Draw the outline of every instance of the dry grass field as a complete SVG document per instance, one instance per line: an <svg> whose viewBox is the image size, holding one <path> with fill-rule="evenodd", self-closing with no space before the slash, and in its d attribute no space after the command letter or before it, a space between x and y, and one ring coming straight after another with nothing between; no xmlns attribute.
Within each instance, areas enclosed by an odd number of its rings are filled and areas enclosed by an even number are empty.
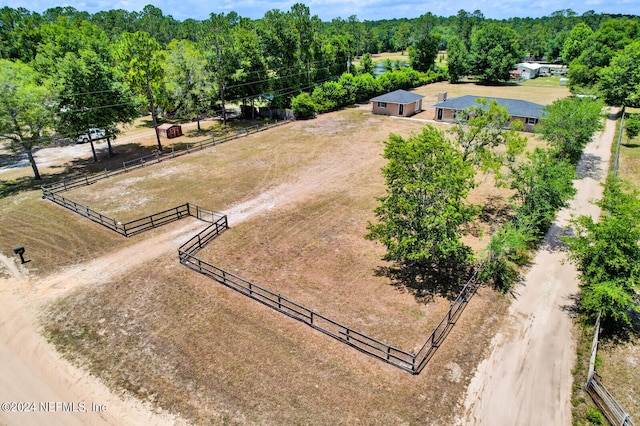
<svg viewBox="0 0 640 426"><path fill-rule="evenodd" d="M92 372L117 391L126 391L199 424L446 424L452 422L469 381L510 302L489 288L481 288L422 374L414 377L369 357L265 307L179 265L176 244L175 252L144 253L145 262L136 262L135 255L107 283L81 283L54 300L41 318L46 334L65 356ZM380 260L385 248L363 238L385 184L381 175L383 142L391 132L406 136L421 129L424 122L373 116L363 108L350 108L311 120L295 122L69 192L65 196L125 222L187 201L228 215L231 227L198 256L382 341L410 351L416 350L449 307L450 295L458 290L457 284L428 291L411 290L385 273L390 265ZM9 248L21 243L27 247L30 273L42 277L94 259L92 266L137 246L153 252L153 239L164 234L180 235L178 223L127 239L40 198L37 191L26 191L0 199L0 239L5 257L13 256ZM467 242L480 251L506 203L504 192L496 190L489 179L480 178L470 200L490 204ZM492 89L492 96L525 98L526 93L512 87ZM439 84L418 90L451 92L464 85ZM549 103L564 92L547 92L548 100L533 90L541 103ZM476 85L465 85L472 93L485 91Z"/></svg>

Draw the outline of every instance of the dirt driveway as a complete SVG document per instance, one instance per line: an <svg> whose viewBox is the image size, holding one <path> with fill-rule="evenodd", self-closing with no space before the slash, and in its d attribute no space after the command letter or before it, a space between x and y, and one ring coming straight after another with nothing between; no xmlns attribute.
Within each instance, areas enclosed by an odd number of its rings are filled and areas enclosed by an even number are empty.
<svg viewBox="0 0 640 426"><path fill-rule="evenodd" d="M602 196L602 187L598 184L605 179L609 166L611 147L615 134L616 120L607 118L605 129L587 147L578 168L580 177L574 184L578 192L570 206L560 212L522 285L516 287L508 318L492 342L490 355L479 365L467 391L464 416L459 419L459 424L498 425L570 425L572 421L571 405L572 379L571 371L575 358L575 344L572 314L575 305L574 296L579 292L575 267L566 262L565 252L558 250L559 236L566 227L571 216L588 214L597 219L601 210L590 202Z"/></svg>

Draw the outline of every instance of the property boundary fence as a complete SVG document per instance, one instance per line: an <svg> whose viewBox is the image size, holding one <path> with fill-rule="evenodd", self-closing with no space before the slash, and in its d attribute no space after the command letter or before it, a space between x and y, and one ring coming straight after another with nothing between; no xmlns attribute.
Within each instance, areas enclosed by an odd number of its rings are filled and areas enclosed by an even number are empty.
<svg viewBox="0 0 640 426"><path fill-rule="evenodd" d="M452 328L477 288L478 282L478 272L481 267L476 269L452 304L449 310L427 339L418 352L411 353L387 344L350 328L291 300L218 267L195 256L196 253L202 249L225 229L227 224L225 216L205 229L181 246L178 251L180 261L183 265L212 279L246 296L307 325L358 350L412 374L419 374Z"/></svg>
<svg viewBox="0 0 640 426"><path fill-rule="evenodd" d="M64 197L57 193L50 192L44 193L43 198L47 199L122 235L126 237L132 236L157 227L191 216L206 222L213 223L215 217L224 216L224 222L226 227L226 216L211 211L198 206L187 203L147 216L129 221L123 223L115 219L100 213L86 206Z"/></svg>
<svg viewBox="0 0 640 426"><path fill-rule="evenodd" d="M600 313L596 320L592 345L587 381L585 386L585 390L591 397L594 402L612 425L629 426L634 426L630 417L607 389L601 381L595 370L595 366L600 328L601 317Z"/></svg>
<svg viewBox="0 0 640 426"><path fill-rule="evenodd" d="M171 148L171 151L158 152L131 160L123 162L121 167L93 174L82 174L69 177L53 183L42 186L43 193L55 193L67 191L78 187L92 184L98 181L112 177L173 158L192 153L255 133L269 129L289 122L291 120L285 119L262 125L256 125L245 128L235 130L233 134L218 139L214 138L202 141L185 144L182 148L178 149Z"/></svg>
<svg viewBox="0 0 640 426"><path fill-rule="evenodd" d="M601 382L598 375L594 374L587 383L586 390L601 410L607 419L612 425L629 426L635 426L629 416Z"/></svg>

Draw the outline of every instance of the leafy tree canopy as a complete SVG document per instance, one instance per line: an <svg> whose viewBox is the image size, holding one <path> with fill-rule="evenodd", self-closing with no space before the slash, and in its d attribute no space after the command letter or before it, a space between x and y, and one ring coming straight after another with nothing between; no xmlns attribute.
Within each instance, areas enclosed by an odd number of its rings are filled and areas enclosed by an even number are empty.
<svg viewBox="0 0 640 426"><path fill-rule="evenodd" d="M511 28L507 26L495 23L490 23L475 32L472 36L470 52L471 56L471 72L475 74L480 79L489 83L496 83L502 81L508 81L510 78L510 72L521 59L522 55L515 31Z"/></svg>
<svg viewBox="0 0 640 426"><path fill-rule="evenodd" d="M380 198L381 204L375 211L379 223L368 225L369 233L366 238L381 241L388 248L384 259L405 262L414 262L424 265L467 261L471 254L470 249L461 242L464 225L470 222L479 211L476 207L465 203L465 199L474 184L474 171L470 163L463 160L461 152L448 140L442 132L428 125L418 134L405 139L392 133L385 143L384 157L389 163L382 169L387 185L387 195Z"/></svg>
<svg viewBox="0 0 640 426"><path fill-rule="evenodd" d="M18 62L0 59L0 140L7 142L12 150L27 152L36 180L41 179L32 151L35 146L46 145L49 141L45 137L53 122L55 107L55 95L49 85L42 81L36 71L28 65Z"/></svg>
<svg viewBox="0 0 640 426"><path fill-rule="evenodd" d="M640 193L627 182L609 175L605 185L603 198L595 204L602 208L604 213L597 222L590 216L581 216L571 221L575 236L566 238L570 259L576 266L580 274L583 297L581 309L589 318L595 318L600 311L604 320L623 326L630 324L629 312L639 310L638 292L640 288Z"/></svg>

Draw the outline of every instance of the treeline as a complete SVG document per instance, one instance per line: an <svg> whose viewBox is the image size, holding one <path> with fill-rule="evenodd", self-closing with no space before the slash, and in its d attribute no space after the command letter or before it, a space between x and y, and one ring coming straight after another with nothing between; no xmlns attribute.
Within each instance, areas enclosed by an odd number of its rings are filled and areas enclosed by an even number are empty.
<svg viewBox="0 0 640 426"><path fill-rule="evenodd" d="M294 98L301 95L307 109L323 112L383 91L411 87L443 78L445 71L452 82L470 73L490 84L509 79L509 71L525 57L571 60L571 87L604 92L607 100L634 104L639 102L640 73L636 65L640 50L638 17L611 16L588 12L579 16L567 8L544 18L516 18L498 21L485 18L480 11L468 12L461 10L456 16L440 17L428 13L418 18L360 22L355 16L323 23L306 5L297 2L289 11L271 10L258 20L239 17L238 13L212 14L207 19L178 21L150 4L140 12L113 10L91 14L68 7L51 8L40 14L21 8L0 8L0 136L16 150L28 152L36 178L40 176L30 154L33 147L48 143L50 132L57 138L74 138L94 127L105 129L109 137L117 134L118 123L127 123L142 112L149 111L156 126L158 111L191 120L216 111L224 114L226 102L248 103L257 101L275 108L290 108ZM407 51L412 70L390 72L388 76L373 80L370 54L384 50ZM436 60L440 49L448 49L447 70L442 70ZM163 149L158 136L158 149Z"/></svg>

